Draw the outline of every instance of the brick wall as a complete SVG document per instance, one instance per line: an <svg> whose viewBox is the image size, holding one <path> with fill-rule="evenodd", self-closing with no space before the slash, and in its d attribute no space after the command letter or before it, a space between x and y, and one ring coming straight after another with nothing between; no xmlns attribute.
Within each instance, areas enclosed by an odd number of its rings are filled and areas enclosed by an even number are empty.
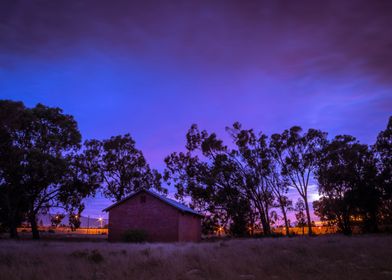
<svg viewBox="0 0 392 280"><path fill-rule="evenodd" d="M200 241L201 237L201 218L197 216L185 213L179 213L179 241L187 242L188 241L196 242Z"/></svg>
<svg viewBox="0 0 392 280"><path fill-rule="evenodd" d="M147 193L141 192L123 203L109 210L109 235L108 237L110 241L121 241L123 237L124 232L129 229L142 229L146 231L149 237L149 241L168 242L179 241L179 225L181 213L180 211ZM181 222L184 226L181 231L182 236L186 236L189 240L190 235L184 234L186 222ZM145 196L145 202L141 203L141 196ZM189 231L193 231L195 226L191 224L192 230L190 228ZM189 217L193 215L185 215ZM197 217L196 219L200 221Z"/></svg>

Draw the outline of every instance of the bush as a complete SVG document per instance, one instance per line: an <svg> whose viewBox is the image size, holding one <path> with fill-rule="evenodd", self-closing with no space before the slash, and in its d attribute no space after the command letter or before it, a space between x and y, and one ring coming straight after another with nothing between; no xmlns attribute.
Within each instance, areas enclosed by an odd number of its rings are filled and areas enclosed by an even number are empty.
<svg viewBox="0 0 392 280"><path fill-rule="evenodd" d="M87 258L89 254L88 250L79 250L72 252L70 255L73 257L82 258L86 257Z"/></svg>
<svg viewBox="0 0 392 280"><path fill-rule="evenodd" d="M139 243L147 241L147 234L144 230L138 229L131 229L133 230L128 230L124 233L123 237L123 241L128 242L135 243Z"/></svg>
<svg viewBox="0 0 392 280"><path fill-rule="evenodd" d="M88 257L89 260L95 263L99 263L103 261L104 259L103 257L99 251L95 249L94 251L93 249Z"/></svg>
<svg viewBox="0 0 392 280"><path fill-rule="evenodd" d="M79 250L75 251L70 254L73 257L80 258L84 258L94 263L100 263L105 260L104 259L104 258L100 252L96 249L90 251L86 250Z"/></svg>

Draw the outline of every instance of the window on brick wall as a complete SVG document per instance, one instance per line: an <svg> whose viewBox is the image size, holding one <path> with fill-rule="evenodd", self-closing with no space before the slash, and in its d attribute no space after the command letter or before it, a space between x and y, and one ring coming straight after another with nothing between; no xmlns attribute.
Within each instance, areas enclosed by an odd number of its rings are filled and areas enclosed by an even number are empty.
<svg viewBox="0 0 392 280"><path fill-rule="evenodd" d="M143 203L147 202L146 201L146 196L144 195L143 194L140 198L140 202Z"/></svg>

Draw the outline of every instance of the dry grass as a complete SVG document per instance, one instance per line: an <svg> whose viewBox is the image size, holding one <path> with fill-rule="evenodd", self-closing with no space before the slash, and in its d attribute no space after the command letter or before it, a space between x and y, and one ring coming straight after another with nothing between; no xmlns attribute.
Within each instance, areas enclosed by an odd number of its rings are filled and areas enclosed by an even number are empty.
<svg viewBox="0 0 392 280"><path fill-rule="evenodd" d="M78 242L44 242L0 240L0 279L79 279L244 279L378 279L392 279L392 236L377 235L352 237L334 236L324 236L312 238L300 237L295 238L219 241L211 243L190 244L140 244L142 245Z"/></svg>

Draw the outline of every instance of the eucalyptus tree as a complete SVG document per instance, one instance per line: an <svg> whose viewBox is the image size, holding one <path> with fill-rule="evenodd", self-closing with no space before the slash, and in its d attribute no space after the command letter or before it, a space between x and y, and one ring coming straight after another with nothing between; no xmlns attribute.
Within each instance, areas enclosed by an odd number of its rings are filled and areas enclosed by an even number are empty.
<svg viewBox="0 0 392 280"><path fill-rule="evenodd" d="M270 140L267 135L261 133L257 134L251 129L247 130L243 129L239 123L235 123L232 128L227 128L237 147L233 155L240 169L248 180L244 187L247 196L254 204L258 210L264 231L269 233L271 224L270 217L276 212L269 212L273 208L279 208L283 216L286 232L289 233L289 224L287 216L287 212L292 209L292 201L287 197L288 189L288 178L282 175L282 168L278 161L273 156L270 146Z"/></svg>
<svg viewBox="0 0 392 280"><path fill-rule="evenodd" d="M367 145L360 144L354 137L346 135L337 135L323 150L323 154L319 161L319 165L316 174L319 185L319 192L322 196L319 201L314 202L315 213L320 216L322 220L335 221L339 229L346 234L351 234L353 223L359 220L365 231L373 231L377 230L377 213L380 202L380 197L376 182L376 168L373 155Z"/></svg>
<svg viewBox="0 0 392 280"><path fill-rule="evenodd" d="M288 189L289 184L286 178L278 171L277 163L272 159L269 175L267 177L267 181L273 193L275 198L275 202L274 207L279 208L282 214L286 232L287 237L290 233L289 229L290 225L288 218L288 212L293 210L293 205L292 201L288 196L289 187Z"/></svg>
<svg viewBox="0 0 392 280"><path fill-rule="evenodd" d="M302 128L295 126L287 130L286 130L281 134L274 134L271 136L270 147L272 153L274 157L282 167L282 175L288 178L291 186L295 188L300 196L304 200L309 235L312 235L312 228L310 212L308 200L308 194L310 182L316 170L320 153L327 141L326 138L326 133L321 132L320 130L310 129L305 133L302 133Z"/></svg>
<svg viewBox="0 0 392 280"><path fill-rule="evenodd" d="M21 102L1 101L0 106L1 115L8 115L12 111L11 117L2 118L1 133L1 167L1 198L5 203L8 220L16 218L16 222L9 222L11 236L16 237L16 225L25 218L30 222L34 239L39 238L37 219L38 213L48 211L52 207L65 207L69 201L81 201L70 199L70 195L84 196L89 195L88 191L78 192L68 186L67 178L71 168L71 154L79 149L81 138L76 122L72 116L64 114L60 108L52 108L39 104L32 108L26 108Z"/></svg>
<svg viewBox="0 0 392 280"><path fill-rule="evenodd" d="M231 152L228 147L224 145L222 140L218 139L215 133L209 134L205 131L199 131L197 125L192 125L186 135L186 151L178 153L174 152L165 158L166 167L164 175L165 180L170 184L174 185L177 190L177 197L183 200L187 197L191 197L191 206L204 213L206 217L203 222L203 228L206 230L216 229L225 226L229 227L235 235L243 235L246 231L247 217L246 212L250 211L248 202L242 194L241 189L244 182L243 178L238 170L237 165L230 156Z"/></svg>
<svg viewBox="0 0 392 280"><path fill-rule="evenodd" d="M99 170L96 175L102 182L103 192L106 197L111 198L115 201L119 201L132 192L142 189L148 189L153 188L161 192L167 191L161 185L161 175L157 171L150 168L141 150L137 149L135 141L129 134L125 134L112 137L101 141L97 140L89 140L84 143L84 153L91 163L91 170Z"/></svg>
<svg viewBox="0 0 392 280"><path fill-rule="evenodd" d="M392 117L390 117L387 125L386 129L379 133L375 144L372 148L375 156L378 170L378 186L381 193L382 205L381 203L380 209L379 218L383 223L390 224L392 223Z"/></svg>
<svg viewBox="0 0 392 280"><path fill-rule="evenodd" d="M17 226L22 222L27 211L27 198L24 191L25 187L22 183L23 174L24 172L22 164L25 157L21 144L15 138L22 133L23 122L26 117L26 108L22 102L17 102L5 100L0 100L0 221L1 227L5 230L9 230L11 238L16 238L18 234L17 231Z"/></svg>
<svg viewBox="0 0 392 280"><path fill-rule="evenodd" d="M250 201L252 206L257 209L263 229L264 233L268 235L271 233L270 211L274 204L275 195L273 188L275 186L270 179L271 173L271 159L267 141L268 137L262 133L257 134L251 129L243 129L241 125L238 122L233 124L233 126L226 129L231 136L237 148L230 153L230 157L236 165L238 170L244 181L241 190L245 197Z"/></svg>

